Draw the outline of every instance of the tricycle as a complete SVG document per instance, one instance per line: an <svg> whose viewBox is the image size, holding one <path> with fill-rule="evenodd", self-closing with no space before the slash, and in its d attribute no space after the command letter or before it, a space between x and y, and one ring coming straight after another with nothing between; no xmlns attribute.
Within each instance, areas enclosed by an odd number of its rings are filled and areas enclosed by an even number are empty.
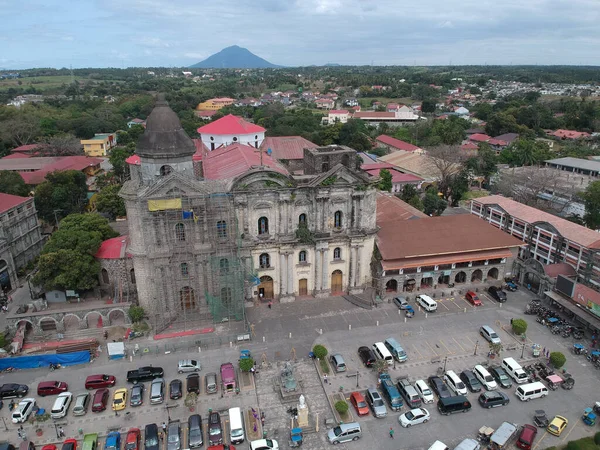
<svg viewBox="0 0 600 450"><path fill-rule="evenodd" d="M300 428L293 428L290 433L290 447L297 447L301 446L303 442L303 438L302 429Z"/></svg>
<svg viewBox="0 0 600 450"><path fill-rule="evenodd" d="M243 349L244 350L240 350L240 360L245 359L250 359L251 357L251 353L249 350Z"/></svg>
<svg viewBox="0 0 600 450"><path fill-rule="evenodd" d="M533 344L532 345L532 356L535 357L540 357L541 347L539 344L535 343Z"/></svg>
<svg viewBox="0 0 600 450"><path fill-rule="evenodd" d="M584 411L582 418L583 422L587 425L591 426L595 425L596 421L596 414L594 413L592 408L588 407Z"/></svg>
<svg viewBox="0 0 600 450"><path fill-rule="evenodd" d="M572 350L575 355L579 355L586 354L586 351L585 346L580 343L575 343Z"/></svg>
<svg viewBox="0 0 600 450"><path fill-rule="evenodd" d="M507 281L505 284L505 289L511 292L513 292L517 290L518 288L517 284L513 281Z"/></svg>
<svg viewBox="0 0 600 450"><path fill-rule="evenodd" d="M479 441L484 444L489 444L491 436L493 435L495 430L493 428L486 426L482 426L478 431L478 435L477 437L478 441Z"/></svg>
<svg viewBox="0 0 600 450"><path fill-rule="evenodd" d="M562 388L566 390L570 390L574 387L575 381L571 374L565 372L564 374L563 372L563 382L561 385Z"/></svg>
<svg viewBox="0 0 600 450"><path fill-rule="evenodd" d="M545 428L549 425L549 420L544 410L535 410L534 421L535 425L540 428Z"/></svg>
<svg viewBox="0 0 600 450"><path fill-rule="evenodd" d="M405 308L405 316L409 318L411 318L414 316L415 312L411 305L407 305Z"/></svg>
<svg viewBox="0 0 600 450"><path fill-rule="evenodd" d="M549 389L554 390L555 390L565 381L558 375L553 374L555 375L550 375L545 378L546 381Z"/></svg>

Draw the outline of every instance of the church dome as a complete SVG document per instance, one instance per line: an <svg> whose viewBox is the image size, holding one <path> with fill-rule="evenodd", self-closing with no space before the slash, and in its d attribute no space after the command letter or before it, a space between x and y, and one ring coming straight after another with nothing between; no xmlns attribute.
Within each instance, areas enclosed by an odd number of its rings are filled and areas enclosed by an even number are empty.
<svg viewBox="0 0 600 450"><path fill-rule="evenodd" d="M141 157L154 158L167 158L191 156L196 152L196 148L193 142L183 129L180 121L177 115L168 105L164 97L164 95L160 94L154 108L146 121L146 128L143 134L137 143L136 154Z"/></svg>

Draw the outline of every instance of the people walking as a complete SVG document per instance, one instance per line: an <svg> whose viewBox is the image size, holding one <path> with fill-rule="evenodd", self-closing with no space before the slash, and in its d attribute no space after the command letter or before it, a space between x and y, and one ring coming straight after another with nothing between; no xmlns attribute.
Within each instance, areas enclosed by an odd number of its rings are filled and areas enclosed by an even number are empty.
<svg viewBox="0 0 600 450"><path fill-rule="evenodd" d="M323 377L324 384L328 384L328 378L327 374L324 374Z"/></svg>
<svg viewBox="0 0 600 450"><path fill-rule="evenodd" d="M64 430L62 426L61 425L58 429L59 433L59 435L61 438L65 437L65 435Z"/></svg>
<svg viewBox="0 0 600 450"><path fill-rule="evenodd" d="M394 430L391 426L389 432L389 434L390 438L393 439L394 437Z"/></svg>
<svg viewBox="0 0 600 450"><path fill-rule="evenodd" d="M268 308L271 309L272 309L272 301L269 301L268 304Z"/></svg>
<svg viewBox="0 0 600 450"><path fill-rule="evenodd" d="M162 425L162 429L165 434L167 430L167 426L165 422L163 422Z"/></svg>

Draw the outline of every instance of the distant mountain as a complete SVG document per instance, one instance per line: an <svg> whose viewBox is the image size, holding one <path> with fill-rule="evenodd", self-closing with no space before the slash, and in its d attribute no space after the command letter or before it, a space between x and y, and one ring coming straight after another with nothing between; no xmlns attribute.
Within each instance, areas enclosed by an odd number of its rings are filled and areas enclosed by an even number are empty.
<svg viewBox="0 0 600 450"><path fill-rule="evenodd" d="M190 66L190 68L275 68L280 67L269 62L255 55L247 49L235 45L226 48L202 61Z"/></svg>

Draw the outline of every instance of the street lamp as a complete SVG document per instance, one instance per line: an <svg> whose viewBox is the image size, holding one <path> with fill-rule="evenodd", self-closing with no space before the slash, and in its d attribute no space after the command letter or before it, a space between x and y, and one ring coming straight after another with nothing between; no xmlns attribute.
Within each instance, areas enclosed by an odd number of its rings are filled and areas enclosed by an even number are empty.
<svg viewBox="0 0 600 450"><path fill-rule="evenodd" d="M446 355L444 359L444 366L443 371L446 372L446 367L448 356Z"/></svg>
<svg viewBox="0 0 600 450"><path fill-rule="evenodd" d="M356 378L356 387L359 388L359 373L357 369Z"/></svg>
<svg viewBox="0 0 600 450"><path fill-rule="evenodd" d="M524 343L522 346L521 360L522 358L523 360L524 354L524 352L526 344Z"/></svg>
<svg viewBox="0 0 600 450"><path fill-rule="evenodd" d="M474 356L477 356L477 352L478 346L479 341L477 340L476 340L474 352Z"/></svg>

